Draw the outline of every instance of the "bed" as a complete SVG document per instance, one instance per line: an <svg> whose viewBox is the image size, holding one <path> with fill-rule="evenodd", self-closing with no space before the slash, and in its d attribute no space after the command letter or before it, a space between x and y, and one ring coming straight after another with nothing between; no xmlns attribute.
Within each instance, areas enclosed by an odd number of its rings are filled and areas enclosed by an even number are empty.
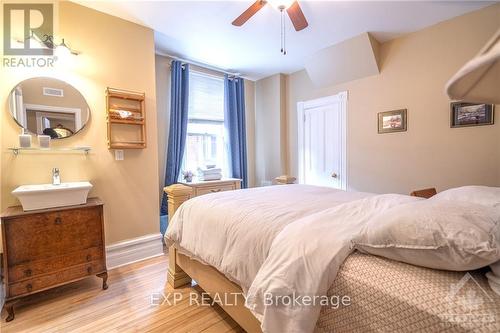
<svg viewBox="0 0 500 333"><path fill-rule="evenodd" d="M324 262L303 263L300 256L313 257L309 252L324 251L327 243L322 245L311 238L322 223L332 223L333 218L340 215L343 220L354 214L359 221L370 215L370 211L360 210L356 202L365 201L375 209L414 199L404 196L385 197L381 200L368 193L335 191L327 188L292 185L297 187L280 186L216 194L191 200L179 210L182 204L190 198L190 188L176 184L167 189L170 217L176 212L167 240L170 245L168 281L175 289L194 280L208 293L215 296L225 293L236 294L239 300L227 306L220 303L224 310L248 332L261 332L261 324L268 332L304 332L403 331L439 331L462 332L473 330L492 332L500 331L500 298L490 295L484 273L478 270L471 273L442 271L423 268L350 250L341 240L331 245L331 251L337 256L326 257ZM278 307L262 307L262 292L268 290L280 290L288 285L299 290L316 290L318 286L310 286L309 265L327 266L328 273L319 282L329 297L349 296L349 306L322 305L290 313ZM469 292L480 294L481 303L473 303L470 307L450 298L451 286L461 286L464 290L451 296L466 300ZM285 274L297 275L299 281L280 281L281 285L274 285L277 276L286 280ZM284 234L295 240L291 249L287 248L289 239L280 245L279 239ZM342 231L342 223L333 227L338 234L351 230ZM284 177L277 182L289 183L292 179ZM328 213L317 217L319 211ZM267 279L271 274L275 275L273 280ZM233 220L244 221L234 225ZM286 270L280 277L280 269ZM472 310L475 317L470 321Z"/></svg>
<svg viewBox="0 0 500 333"><path fill-rule="evenodd" d="M323 308L317 323L318 332L482 332L500 332L499 316L500 312L500 302L497 295L495 300L483 297L484 302L473 312L478 315L474 322L463 320L472 313L457 302L448 300L451 286L464 282L479 294L490 291L482 270L470 272L472 280L462 272L443 271L419 267L375 256L355 252L347 258L328 292L329 295L350 295L353 301L350 306L336 309ZM493 293L489 292L490 297L495 297ZM480 287L475 286L476 281Z"/></svg>

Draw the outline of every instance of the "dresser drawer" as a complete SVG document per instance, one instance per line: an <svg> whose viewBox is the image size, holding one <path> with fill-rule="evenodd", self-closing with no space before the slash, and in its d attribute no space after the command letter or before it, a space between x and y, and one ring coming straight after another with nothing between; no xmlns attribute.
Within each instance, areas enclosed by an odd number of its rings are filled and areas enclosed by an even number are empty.
<svg viewBox="0 0 500 333"><path fill-rule="evenodd" d="M96 261L86 264L71 267L63 271L32 278L21 282L14 283L9 285L9 298L11 298L28 294L43 290L51 287L69 282L105 271L104 261Z"/></svg>
<svg viewBox="0 0 500 333"><path fill-rule="evenodd" d="M234 190L236 189L234 185L223 185L219 186L207 187L202 187L196 188L196 191L195 196L198 196L206 194L215 193Z"/></svg>
<svg viewBox="0 0 500 333"><path fill-rule="evenodd" d="M16 282L36 277L43 274L56 272L72 266L103 259L103 247L94 247L84 250L66 254L61 256L38 260L16 265L9 267L9 282Z"/></svg>
<svg viewBox="0 0 500 333"><path fill-rule="evenodd" d="M68 253L95 247L102 246L102 225L101 221L102 213L102 207L92 207L90 208L76 209L21 216L3 221L5 230L7 256L10 267L20 264L41 259L47 259L52 257L64 255Z"/></svg>

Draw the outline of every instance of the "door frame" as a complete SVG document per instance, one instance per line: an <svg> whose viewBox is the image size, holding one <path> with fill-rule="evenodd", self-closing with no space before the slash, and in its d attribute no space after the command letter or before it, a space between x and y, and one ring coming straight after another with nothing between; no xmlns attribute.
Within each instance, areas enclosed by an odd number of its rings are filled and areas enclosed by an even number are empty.
<svg viewBox="0 0 500 333"><path fill-rule="evenodd" d="M74 115L75 119L75 132L77 132L82 126L81 109L79 108L62 107L56 106L45 105L33 104L24 104L25 113L28 110L33 110L39 113L62 113L70 115ZM37 128L40 132L37 134L43 134L42 119L41 114L36 116L37 124Z"/></svg>
<svg viewBox="0 0 500 333"><path fill-rule="evenodd" d="M304 143L304 133L305 111L309 109L338 103L340 106L340 122L339 126L341 130L340 137L341 145L340 168L339 172L340 174L340 182L342 190L347 190L348 181L347 166L347 108L348 92L344 91L331 96L305 101L297 102L297 116L298 152L298 184L303 183L305 177L303 164L304 162L304 153L303 149Z"/></svg>

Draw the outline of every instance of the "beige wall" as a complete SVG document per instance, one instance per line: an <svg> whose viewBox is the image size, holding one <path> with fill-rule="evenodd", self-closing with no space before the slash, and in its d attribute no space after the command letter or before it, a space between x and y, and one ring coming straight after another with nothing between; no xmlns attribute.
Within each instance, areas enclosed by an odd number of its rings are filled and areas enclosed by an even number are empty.
<svg viewBox="0 0 500 333"><path fill-rule="evenodd" d="M445 82L468 60L474 56L499 27L500 17L500 4L456 18L394 40L381 45L381 74L344 84L317 89L309 79L305 71L300 71L289 76L287 85L288 107L288 146L290 173L297 176L297 102L331 95L348 90L348 173L350 189L359 191L408 193L410 190L435 185L439 190L467 184L479 184L500 186L500 123L498 115L495 126L450 129L450 101L444 91ZM377 134L377 112L408 108L408 131L404 133Z"/></svg>
<svg viewBox="0 0 500 333"><path fill-rule="evenodd" d="M255 89L255 81L245 80L245 109L246 131L247 153L247 158L248 186L253 187L257 186L256 177L256 126Z"/></svg>
<svg viewBox="0 0 500 333"><path fill-rule="evenodd" d="M156 117L154 40L152 30L69 2L59 3L58 35L63 36L72 47L82 52L78 57L74 57L70 66L47 70L41 69L4 69L1 76L0 97L3 109L0 115L1 147L1 209L19 203L10 193L16 186L23 184L51 182L51 168L60 167L62 181L89 180L94 186L91 195L101 197L105 204L105 228L107 244L159 232L158 175L158 155ZM91 109L90 122L77 136L51 143L57 147L88 145L93 147L89 156L78 153L22 153L16 157L6 149L18 145L19 128L5 109L9 92L19 81L34 76L52 76L66 81L81 91ZM125 161L114 161L114 151L106 149L105 88L109 87L145 92L146 100L148 149L125 150Z"/></svg>
<svg viewBox="0 0 500 333"><path fill-rule="evenodd" d="M278 74L256 81L255 113L256 129L255 141L256 147L256 182L257 186L270 185L275 177L286 173L286 161L287 151L284 149L286 140L286 122L286 77L282 74Z"/></svg>
<svg viewBox="0 0 500 333"><path fill-rule="evenodd" d="M167 145L168 144L170 96L170 66L171 58L157 54L155 58L156 68L156 85L158 117L158 138L159 176L160 174L159 188L162 189L164 185ZM249 80L245 80L245 101L246 121L247 153L248 183L250 187L255 186L255 83ZM224 74L197 66L191 65L192 69L214 75L222 75Z"/></svg>

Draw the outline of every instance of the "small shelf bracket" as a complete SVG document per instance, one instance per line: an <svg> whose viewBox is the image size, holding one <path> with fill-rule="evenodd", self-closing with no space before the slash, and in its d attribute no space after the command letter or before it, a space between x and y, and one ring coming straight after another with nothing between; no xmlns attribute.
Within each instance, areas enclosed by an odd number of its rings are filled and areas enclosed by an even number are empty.
<svg viewBox="0 0 500 333"><path fill-rule="evenodd" d="M19 155L21 151L25 151L44 152L82 152L86 155L88 155L91 148L89 147L85 147L63 148L48 148L28 147L10 147L12 148L7 148L12 151L15 156Z"/></svg>

